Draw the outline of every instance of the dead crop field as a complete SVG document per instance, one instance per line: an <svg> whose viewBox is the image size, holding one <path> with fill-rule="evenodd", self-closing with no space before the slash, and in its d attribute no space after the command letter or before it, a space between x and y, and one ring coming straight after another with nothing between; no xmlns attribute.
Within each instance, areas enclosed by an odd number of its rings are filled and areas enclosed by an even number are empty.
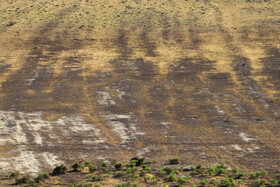
<svg viewBox="0 0 280 187"><path fill-rule="evenodd" d="M88 160L99 162L116 160L126 162L136 156L156 161L155 167L163 165L170 157L179 157L183 166L200 162L207 165L215 165L224 161L229 167L235 167L245 172L251 172L264 169L272 173L280 172L280 0L89 0L1 0L0 5L0 175L16 170L35 175L44 171L50 171L58 164L70 165L75 162Z"/></svg>

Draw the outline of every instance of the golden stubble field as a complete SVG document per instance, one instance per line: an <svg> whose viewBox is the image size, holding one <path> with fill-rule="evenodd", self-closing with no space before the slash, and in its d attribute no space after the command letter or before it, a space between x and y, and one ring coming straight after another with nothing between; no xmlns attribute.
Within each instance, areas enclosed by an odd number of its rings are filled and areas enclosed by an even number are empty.
<svg viewBox="0 0 280 187"><path fill-rule="evenodd" d="M158 160L158 164L171 157L180 157L186 165L200 161L211 165L222 161L233 167L238 167L246 171L252 171L261 168L274 172L279 171L280 147L279 127L280 103L280 0L238 0L234 1L190 0L99 0L36 1L18 0L2 0L0 7L0 162L1 173L16 170L33 173L52 168L55 164L62 163L70 164L78 160L110 160L114 159L126 161L135 156Z"/></svg>

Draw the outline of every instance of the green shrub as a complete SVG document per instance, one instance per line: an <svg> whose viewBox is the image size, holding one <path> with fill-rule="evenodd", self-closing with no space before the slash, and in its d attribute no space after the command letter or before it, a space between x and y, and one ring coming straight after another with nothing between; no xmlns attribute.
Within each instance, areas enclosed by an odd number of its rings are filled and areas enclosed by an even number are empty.
<svg viewBox="0 0 280 187"><path fill-rule="evenodd" d="M120 171L116 171L115 176L117 177L121 177L122 175L122 173Z"/></svg>
<svg viewBox="0 0 280 187"><path fill-rule="evenodd" d="M199 183L203 186L207 185L208 181L207 179L204 179Z"/></svg>
<svg viewBox="0 0 280 187"><path fill-rule="evenodd" d="M272 186L276 186L278 183L279 182L275 179L270 179L270 183Z"/></svg>
<svg viewBox="0 0 280 187"><path fill-rule="evenodd" d="M87 165L92 164L88 161L85 161L85 165Z"/></svg>
<svg viewBox="0 0 280 187"><path fill-rule="evenodd" d="M83 164L79 163L75 163L70 167L72 167L74 171L82 171L84 168Z"/></svg>
<svg viewBox="0 0 280 187"><path fill-rule="evenodd" d="M175 172L173 171L169 174L168 179L170 181L175 181L177 178L177 176Z"/></svg>
<svg viewBox="0 0 280 187"><path fill-rule="evenodd" d="M17 171L11 173L10 176L11 177L13 177L14 178L19 176L20 175L20 171L17 170Z"/></svg>
<svg viewBox="0 0 280 187"><path fill-rule="evenodd" d="M53 170L52 174L56 174L54 175L59 174L63 174L67 171L67 167L63 165L58 165L60 166L56 166Z"/></svg>
<svg viewBox="0 0 280 187"><path fill-rule="evenodd" d="M163 169L159 169L158 172L159 176L162 177L164 176L165 172Z"/></svg>
<svg viewBox="0 0 280 187"><path fill-rule="evenodd" d="M49 178L49 174L47 173L39 173L37 177L35 179L36 182L44 181L45 179Z"/></svg>
<svg viewBox="0 0 280 187"><path fill-rule="evenodd" d="M192 171L190 171L190 175L192 176L199 175L199 172L196 170Z"/></svg>
<svg viewBox="0 0 280 187"><path fill-rule="evenodd" d="M145 176L144 179L144 180L147 184L151 178L150 176Z"/></svg>
<svg viewBox="0 0 280 187"><path fill-rule="evenodd" d="M104 176L103 175L99 175L98 178L99 181L103 181L104 180Z"/></svg>
<svg viewBox="0 0 280 187"><path fill-rule="evenodd" d="M201 169L202 168L202 164L200 162L196 167L196 169Z"/></svg>
<svg viewBox="0 0 280 187"><path fill-rule="evenodd" d="M114 164L114 167L118 170L120 170L123 166L124 165L120 162L118 162Z"/></svg>
<svg viewBox="0 0 280 187"><path fill-rule="evenodd" d="M102 171L105 172L107 172L108 169L106 167L102 167Z"/></svg>
<svg viewBox="0 0 280 187"><path fill-rule="evenodd" d="M132 185L134 186L132 187L136 187L140 186L136 183Z"/></svg>
<svg viewBox="0 0 280 187"><path fill-rule="evenodd" d="M97 176L96 175L92 175L91 178L91 180L96 181L97 181Z"/></svg>
<svg viewBox="0 0 280 187"><path fill-rule="evenodd" d="M90 164L88 166L90 172L95 172L97 170L97 166Z"/></svg>
<svg viewBox="0 0 280 187"><path fill-rule="evenodd" d="M214 169L216 168L211 168L213 167L207 169L209 170L207 171L209 175L213 175L216 170Z"/></svg>
<svg viewBox="0 0 280 187"><path fill-rule="evenodd" d="M255 186L260 186L261 184L261 180L260 179L256 179L253 183L252 185Z"/></svg>
<svg viewBox="0 0 280 187"><path fill-rule="evenodd" d="M103 167L107 168L108 167L108 163L107 162L104 162L100 165Z"/></svg>
<svg viewBox="0 0 280 187"><path fill-rule="evenodd" d="M220 185L223 186L228 187L232 187L236 186L235 180L232 178L226 178L226 179L222 181Z"/></svg>
<svg viewBox="0 0 280 187"><path fill-rule="evenodd" d="M24 184L28 182L29 180L29 178L24 176L25 177L17 178L16 179L16 183L19 184Z"/></svg>
<svg viewBox="0 0 280 187"><path fill-rule="evenodd" d="M239 172L237 168L233 168L232 171L232 173L237 174Z"/></svg>
<svg viewBox="0 0 280 187"><path fill-rule="evenodd" d="M170 159L169 160L170 164L179 164L179 158L172 158Z"/></svg>
<svg viewBox="0 0 280 187"><path fill-rule="evenodd" d="M145 172L150 173L152 173L152 169L150 167L146 167L145 170Z"/></svg>
<svg viewBox="0 0 280 187"><path fill-rule="evenodd" d="M243 173L238 173L235 178L236 179L244 179L246 177L246 173L242 172Z"/></svg>
<svg viewBox="0 0 280 187"><path fill-rule="evenodd" d="M28 183L31 184L35 184L37 182L33 179L29 179Z"/></svg>
<svg viewBox="0 0 280 187"><path fill-rule="evenodd" d="M177 179L177 182L182 185L183 184L187 182L187 180L181 177Z"/></svg>
<svg viewBox="0 0 280 187"><path fill-rule="evenodd" d="M216 169L217 175L221 175L226 173L227 171L223 168L218 168Z"/></svg>
<svg viewBox="0 0 280 187"><path fill-rule="evenodd" d="M257 178L258 177L256 173L252 172L251 174L250 172L250 178L253 179Z"/></svg>
<svg viewBox="0 0 280 187"><path fill-rule="evenodd" d="M262 170L259 172L259 176L263 177L267 176L268 172L264 170Z"/></svg>
<svg viewBox="0 0 280 187"><path fill-rule="evenodd" d="M167 173L165 174L170 174L173 170L170 166L168 166L161 169Z"/></svg>

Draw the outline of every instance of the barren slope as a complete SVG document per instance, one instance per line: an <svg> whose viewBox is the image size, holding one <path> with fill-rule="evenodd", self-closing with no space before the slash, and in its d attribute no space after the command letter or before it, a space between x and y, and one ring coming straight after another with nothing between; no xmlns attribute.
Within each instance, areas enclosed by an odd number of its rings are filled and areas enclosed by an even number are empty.
<svg viewBox="0 0 280 187"><path fill-rule="evenodd" d="M0 49L0 173L16 170L34 173L51 168L58 163L70 164L78 160L127 160L134 156L148 157L160 163L172 156L179 156L186 165L200 161L209 165L223 161L229 165L248 171L262 168L273 172L279 171L280 153L280 4L278 0L252 2L243 0L232 1L188 0L129 0L81 1L76 0L58 1L33 1L18 0L1 2Z"/></svg>

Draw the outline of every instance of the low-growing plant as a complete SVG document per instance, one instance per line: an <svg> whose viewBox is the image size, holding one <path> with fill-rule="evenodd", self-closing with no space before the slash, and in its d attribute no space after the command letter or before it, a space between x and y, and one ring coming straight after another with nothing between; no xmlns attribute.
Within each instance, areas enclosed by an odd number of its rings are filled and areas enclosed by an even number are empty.
<svg viewBox="0 0 280 187"><path fill-rule="evenodd" d="M196 167L196 169L201 169L202 167L202 163L201 165L200 161Z"/></svg>
<svg viewBox="0 0 280 187"><path fill-rule="evenodd" d="M97 181L97 176L96 175L92 175L91 178L91 180L96 181Z"/></svg>
<svg viewBox="0 0 280 187"><path fill-rule="evenodd" d="M114 164L114 167L118 170L120 170L123 166L124 165L120 162L118 162Z"/></svg>
<svg viewBox="0 0 280 187"><path fill-rule="evenodd" d="M107 168L108 167L108 163L107 162L104 162L100 165L103 167Z"/></svg>
<svg viewBox="0 0 280 187"><path fill-rule="evenodd" d="M84 168L83 164L79 163L75 163L70 167L72 167L74 171L82 171Z"/></svg>
<svg viewBox="0 0 280 187"><path fill-rule="evenodd" d="M90 164L88 166L90 172L95 172L97 170L97 166Z"/></svg>
<svg viewBox="0 0 280 187"><path fill-rule="evenodd" d="M29 177L24 176L20 178L16 178L16 183L19 184L24 184L28 182L29 181Z"/></svg>
<svg viewBox="0 0 280 187"><path fill-rule="evenodd" d="M102 167L102 171L105 172L107 172L108 169L106 167Z"/></svg>
<svg viewBox="0 0 280 187"><path fill-rule="evenodd" d="M169 174L168 179L170 181L175 181L177 178L177 176L175 172L173 171Z"/></svg>
<svg viewBox="0 0 280 187"><path fill-rule="evenodd" d="M48 173L39 173L37 177L35 179L36 182L39 183L37 182L43 181L48 178L49 178L49 177Z"/></svg>
<svg viewBox="0 0 280 187"><path fill-rule="evenodd" d="M163 169L159 169L158 172L159 176L162 177L164 176L165 172Z"/></svg>
<svg viewBox="0 0 280 187"><path fill-rule="evenodd" d="M152 169L150 167L146 167L145 170L145 172L150 173L152 173Z"/></svg>
<svg viewBox="0 0 280 187"><path fill-rule="evenodd" d="M19 176L20 175L20 171L17 170L17 171L12 172L9 177L13 177L14 178Z"/></svg>
<svg viewBox="0 0 280 187"><path fill-rule="evenodd" d="M168 166L161 169L167 173L165 174L170 174L173 170L170 166Z"/></svg>
<svg viewBox="0 0 280 187"><path fill-rule="evenodd" d="M190 171L190 175L192 176L199 175L199 172L196 170L192 171Z"/></svg>
<svg viewBox="0 0 280 187"><path fill-rule="evenodd" d="M169 160L170 164L179 164L179 158L172 158L170 159Z"/></svg>
<svg viewBox="0 0 280 187"><path fill-rule="evenodd" d="M278 185L278 181L275 179L271 179L269 180L271 185L274 186Z"/></svg>
<svg viewBox="0 0 280 187"><path fill-rule="evenodd" d="M37 182L33 179L29 179L28 183L31 184L35 184Z"/></svg>
<svg viewBox="0 0 280 187"><path fill-rule="evenodd" d="M122 172L118 171L116 171L115 176L117 177L121 177L122 176Z"/></svg>
<svg viewBox="0 0 280 187"><path fill-rule="evenodd" d="M201 180L200 184L203 186L207 185L208 181L207 179L202 179L204 180Z"/></svg>
<svg viewBox="0 0 280 187"><path fill-rule="evenodd" d="M216 171L217 175L221 175L226 173L228 171L226 169L222 168L217 168Z"/></svg>
<svg viewBox="0 0 280 187"><path fill-rule="evenodd" d="M221 186L232 187L236 186L235 181L233 178L227 178L221 182Z"/></svg>
<svg viewBox="0 0 280 187"><path fill-rule="evenodd" d="M88 161L85 161L85 165L87 165L92 164Z"/></svg>
<svg viewBox="0 0 280 187"><path fill-rule="evenodd" d="M145 176L144 179L144 180L147 184L151 178L150 176Z"/></svg>
<svg viewBox="0 0 280 187"><path fill-rule="evenodd" d="M180 176L177 180L178 183L182 185L183 184L187 182L187 180L181 177Z"/></svg>
<svg viewBox="0 0 280 187"><path fill-rule="evenodd" d="M64 174L67 170L67 167L63 165L60 165L56 166L53 170L52 174L56 175L60 174Z"/></svg>
<svg viewBox="0 0 280 187"><path fill-rule="evenodd" d="M99 175L98 178L99 181L103 181L104 180L104 176L103 175Z"/></svg>

